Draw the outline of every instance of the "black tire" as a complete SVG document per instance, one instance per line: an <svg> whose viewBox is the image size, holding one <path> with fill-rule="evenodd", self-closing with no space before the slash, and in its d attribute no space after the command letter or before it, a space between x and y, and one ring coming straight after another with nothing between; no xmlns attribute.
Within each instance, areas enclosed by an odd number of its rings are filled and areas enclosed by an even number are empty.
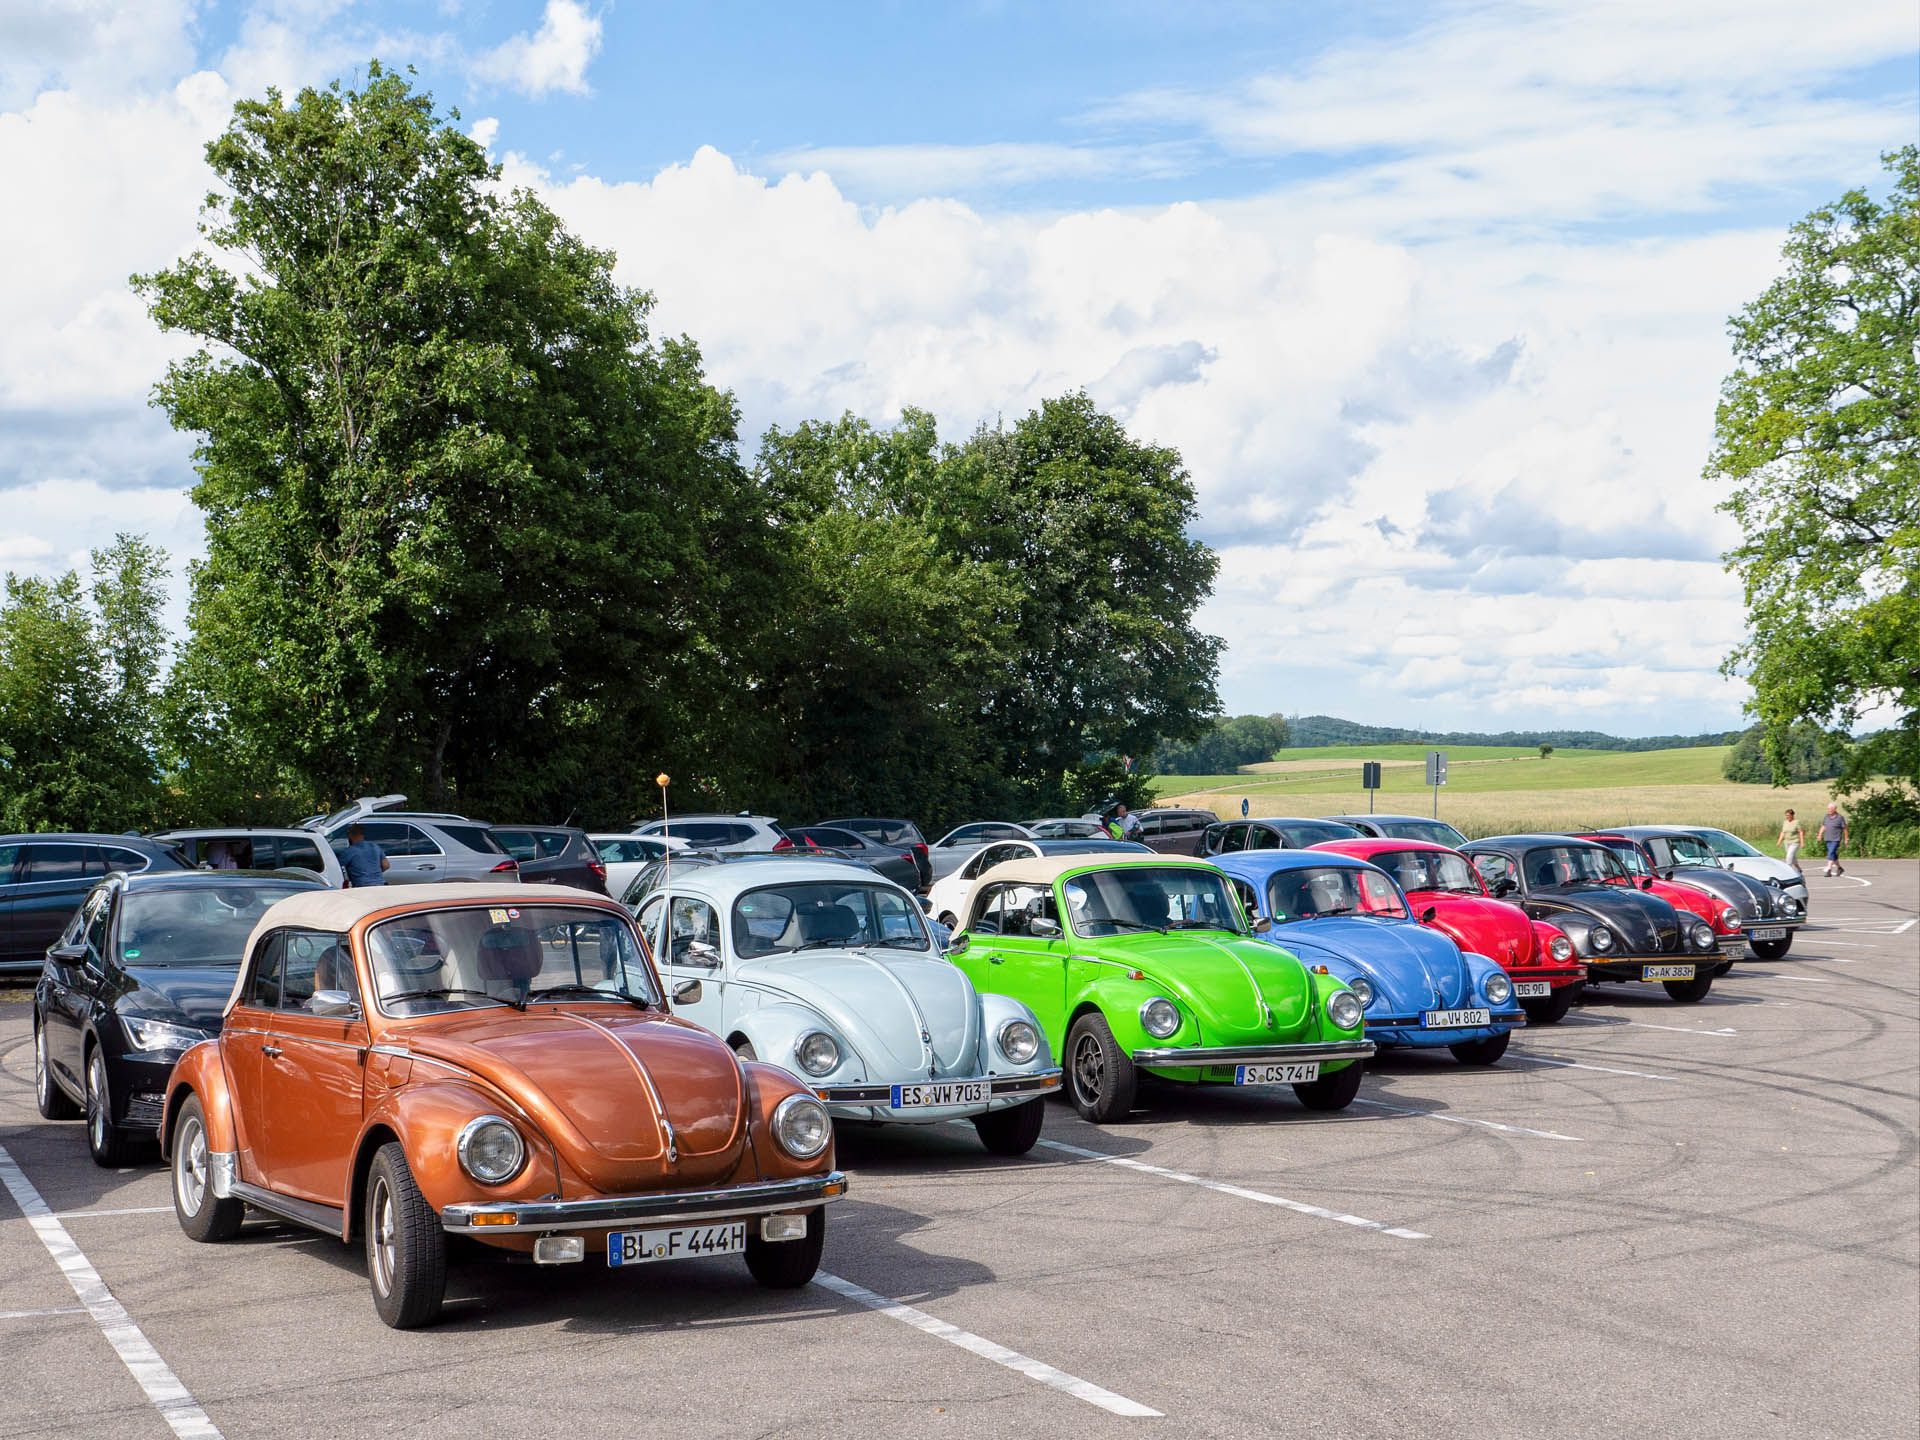
<svg viewBox="0 0 1920 1440"><path fill-rule="evenodd" d="M749 1040L742 1038L733 1047L733 1051L738 1059L750 1061L757 1060L757 1052Z"/></svg>
<svg viewBox="0 0 1920 1440"><path fill-rule="evenodd" d="M1311 1082L1297 1083L1292 1087L1299 1102L1311 1110L1331 1112L1346 1109L1357 1096L1364 1070L1364 1062L1355 1061L1344 1068Z"/></svg>
<svg viewBox="0 0 1920 1440"><path fill-rule="evenodd" d="M957 928L957 918L950 911L937 917L937 922L951 932Z"/></svg>
<svg viewBox="0 0 1920 1440"><path fill-rule="evenodd" d="M1021 1104L975 1116L972 1122L984 1147L993 1154L1011 1157L1027 1154L1038 1141L1044 1124L1043 1102L1037 1098Z"/></svg>
<svg viewBox="0 0 1920 1440"><path fill-rule="evenodd" d="M173 1136L171 1182L176 1217L183 1231L196 1242L212 1243L231 1239L241 1229L246 1205L240 1199L215 1197L211 1192L204 1111L200 1099L194 1095L185 1102L175 1122Z"/></svg>
<svg viewBox="0 0 1920 1440"><path fill-rule="evenodd" d="M1521 1004L1530 1024L1543 1025L1557 1024L1565 1017L1582 987L1576 983L1553 989L1548 996L1523 999Z"/></svg>
<svg viewBox="0 0 1920 1440"><path fill-rule="evenodd" d="M1466 1065L1485 1066L1497 1063L1505 1054L1511 1039L1511 1030L1497 1035L1478 1040L1450 1045L1449 1049L1457 1061Z"/></svg>
<svg viewBox="0 0 1920 1440"><path fill-rule="evenodd" d="M122 1168L134 1162L150 1147L114 1123L112 1117L111 1081L101 1049L96 1045L88 1054L85 1068L87 1137L90 1155L96 1164L104 1168Z"/></svg>
<svg viewBox="0 0 1920 1440"><path fill-rule="evenodd" d="M43 1026L36 1022L34 1031L35 1051L35 1088L38 1113L47 1120L71 1120L81 1117L82 1109L63 1090L54 1076L46 1055L46 1044Z"/></svg>
<svg viewBox="0 0 1920 1440"><path fill-rule="evenodd" d="M1095 1010L1080 1017L1069 1030L1065 1047L1067 1096L1078 1113L1091 1123L1104 1124L1123 1119L1133 1108L1140 1076L1130 1057L1121 1050L1104 1016Z"/></svg>
<svg viewBox="0 0 1920 1440"><path fill-rule="evenodd" d="M817 1272L822 1255L826 1226L825 1206L808 1211L806 1237L796 1241L764 1241L758 1235L759 1221L753 1217L748 1220L748 1236L745 1257L749 1271L759 1284L769 1289L795 1289L806 1285Z"/></svg>
<svg viewBox="0 0 1920 1440"><path fill-rule="evenodd" d="M1684 1003L1698 1003L1706 998L1711 988L1714 977L1709 974L1700 976L1690 981L1672 981L1662 982L1667 993L1673 1000Z"/></svg>
<svg viewBox="0 0 1920 1440"><path fill-rule="evenodd" d="M1749 940L1748 945L1757 959L1769 961L1782 959L1787 955L1792 945L1793 936L1790 932L1784 939L1763 941Z"/></svg>
<svg viewBox="0 0 1920 1440"><path fill-rule="evenodd" d="M389 1327L408 1330L436 1320L443 1304L446 1279L446 1236L433 1209L421 1195L411 1175L401 1143L391 1141L378 1150L368 1176L363 1227L370 1283L376 1311Z"/></svg>

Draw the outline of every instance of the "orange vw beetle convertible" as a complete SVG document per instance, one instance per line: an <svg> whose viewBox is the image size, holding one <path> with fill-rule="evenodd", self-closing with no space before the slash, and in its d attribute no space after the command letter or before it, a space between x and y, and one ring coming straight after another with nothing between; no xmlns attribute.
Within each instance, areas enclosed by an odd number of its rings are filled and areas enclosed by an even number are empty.
<svg viewBox="0 0 1920 1440"><path fill-rule="evenodd" d="M273 905L253 931L219 1038L190 1048L171 1072L161 1129L180 1226L196 1241L222 1241L239 1231L247 1205L365 1246L375 1307L386 1324L403 1328L431 1322L442 1305L450 1233L551 1265L592 1259L613 1266L738 1253L762 1285L799 1287L818 1269L827 1203L847 1189L833 1165L831 1120L818 1100L782 1068L737 1058L716 1035L670 1014L654 967L628 916L608 898L550 886L443 884L312 892Z"/></svg>

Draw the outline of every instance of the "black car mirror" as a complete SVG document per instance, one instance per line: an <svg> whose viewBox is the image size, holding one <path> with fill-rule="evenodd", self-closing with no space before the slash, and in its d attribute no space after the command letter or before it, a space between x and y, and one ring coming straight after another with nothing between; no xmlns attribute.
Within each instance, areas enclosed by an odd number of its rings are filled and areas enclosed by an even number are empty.
<svg viewBox="0 0 1920 1440"><path fill-rule="evenodd" d="M1503 878L1495 881L1492 887L1492 894L1497 897L1503 897L1514 892L1518 885L1510 878Z"/></svg>
<svg viewBox="0 0 1920 1440"><path fill-rule="evenodd" d="M675 985L672 991L672 1002L677 1005L688 1005L697 1003L703 998L703 982L696 980L686 980Z"/></svg>
<svg viewBox="0 0 1920 1440"><path fill-rule="evenodd" d="M1056 938L1062 933L1058 921L1039 916L1029 918L1027 929L1029 935L1040 938Z"/></svg>
<svg viewBox="0 0 1920 1440"><path fill-rule="evenodd" d="M1651 890L1654 884L1652 877L1644 877L1640 883L1640 888L1647 891Z"/></svg>
<svg viewBox="0 0 1920 1440"><path fill-rule="evenodd" d="M357 1019L360 1015L360 1008L348 992L339 990L318 990L313 993L308 1007L311 1014L328 1018Z"/></svg>
<svg viewBox="0 0 1920 1440"><path fill-rule="evenodd" d="M59 964L78 964L84 960L87 952L84 943L74 943L70 944L58 944L49 948L47 958Z"/></svg>
<svg viewBox="0 0 1920 1440"><path fill-rule="evenodd" d="M1426 924L1431 924L1437 915L1437 907L1430 905L1423 910L1420 916L1421 923Z"/></svg>

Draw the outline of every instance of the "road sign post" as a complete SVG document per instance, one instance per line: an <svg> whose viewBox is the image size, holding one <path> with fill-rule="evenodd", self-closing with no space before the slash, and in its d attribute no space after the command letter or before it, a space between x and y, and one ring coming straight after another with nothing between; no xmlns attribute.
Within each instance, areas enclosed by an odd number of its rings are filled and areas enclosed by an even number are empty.
<svg viewBox="0 0 1920 1440"><path fill-rule="evenodd" d="M1426 782L1433 790L1432 814L1437 820L1437 806L1438 788L1447 784L1447 753L1441 749L1428 752L1426 759Z"/></svg>
<svg viewBox="0 0 1920 1440"><path fill-rule="evenodd" d="M1381 787L1381 775L1382 767L1380 762L1363 762L1363 788L1368 792L1368 808L1369 814L1373 813L1375 792Z"/></svg>
<svg viewBox="0 0 1920 1440"><path fill-rule="evenodd" d="M1243 818L1248 817L1250 810L1250 800L1244 796L1241 802L1241 814Z"/></svg>

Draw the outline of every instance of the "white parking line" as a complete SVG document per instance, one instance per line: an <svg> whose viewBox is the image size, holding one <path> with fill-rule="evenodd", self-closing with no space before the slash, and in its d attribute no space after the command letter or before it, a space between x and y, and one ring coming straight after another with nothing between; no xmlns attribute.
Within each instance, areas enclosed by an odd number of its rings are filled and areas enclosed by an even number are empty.
<svg viewBox="0 0 1920 1440"><path fill-rule="evenodd" d="M152 1206L112 1209L84 1210L58 1213L55 1218L62 1220L77 1218L92 1218L173 1213L173 1206Z"/></svg>
<svg viewBox="0 0 1920 1440"><path fill-rule="evenodd" d="M1568 1016L1561 1023L1576 1023L1606 1026L1623 1025L1694 1035L1732 1036L1738 1033L1735 1029L1728 1027L1709 1029L1663 1025L1651 1022L1644 1022L1615 1017L1603 1019L1598 1017Z"/></svg>
<svg viewBox="0 0 1920 1440"><path fill-rule="evenodd" d="M1734 970L1727 973L1727 978L1762 978L1824 984L1833 983L1828 980L1773 971L1754 971Z"/></svg>
<svg viewBox="0 0 1920 1440"><path fill-rule="evenodd" d="M1164 1418L1160 1412L953 1325L828 1272L816 1272L812 1283L907 1325L1022 1374L1080 1400L1119 1416Z"/></svg>
<svg viewBox="0 0 1920 1440"><path fill-rule="evenodd" d="M1554 1132L1538 1130L1468 1117L1453 1115L1445 1112L1398 1106L1365 1099L1356 1099L1353 1103L1400 1114L1434 1119L1457 1124L1482 1127L1498 1131L1557 1141L1580 1142L1580 1138Z"/></svg>
<svg viewBox="0 0 1920 1440"><path fill-rule="evenodd" d="M86 1310L147 1397L176 1435L186 1440L220 1440L221 1433L146 1338L5 1148L0 1146L0 1179Z"/></svg>
<svg viewBox="0 0 1920 1440"><path fill-rule="evenodd" d="M1037 1144L1041 1147L1105 1163L1307 1215L1400 1238L1416 1240L1430 1238L1427 1234L1293 1200L1287 1198L1154 1165L1127 1157L1100 1152L1042 1138Z"/></svg>
<svg viewBox="0 0 1920 1440"><path fill-rule="evenodd" d="M89 1313L81 1306L54 1307L35 1309L0 1311L0 1320L12 1320Z"/></svg>
<svg viewBox="0 0 1920 1440"><path fill-rule="evenodd" d="M1517 1058L1530 1063L1565 1068L1574 1068L1631 1077L1671 1081L1673 1077L1621 1068L1594 1065L1581 1062L1571 1062L1529 1054L1508 1057Z"/></svg>

